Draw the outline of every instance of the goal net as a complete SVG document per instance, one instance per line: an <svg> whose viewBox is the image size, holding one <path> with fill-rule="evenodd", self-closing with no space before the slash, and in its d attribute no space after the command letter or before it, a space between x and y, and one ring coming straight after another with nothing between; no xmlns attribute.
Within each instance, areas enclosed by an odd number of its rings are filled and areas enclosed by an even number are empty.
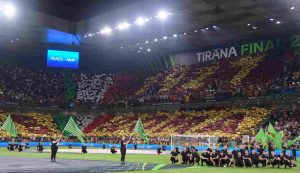
<svg viewBox="0 0 300 173"><path fill-rule="evenodd" d="M197 148L198 150L202 150L207 149L210 145L214 146L217 145L218 139L219 138L215 136L205 135L172 135L171 138L171 149L178 147L181 151L183 147L189 147L193 146Z"/></svg>

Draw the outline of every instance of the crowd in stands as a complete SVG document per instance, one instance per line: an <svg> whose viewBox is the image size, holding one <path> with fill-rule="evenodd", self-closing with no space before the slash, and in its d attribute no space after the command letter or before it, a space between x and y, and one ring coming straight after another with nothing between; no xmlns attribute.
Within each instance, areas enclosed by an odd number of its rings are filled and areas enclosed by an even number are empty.
<svg viewBox="0 0 300 173"><path fill-rule="evenodd" d="M119 104L125 106L151 104L163 102L178 102L182 103L193 102L199 102L210 99L219 100L237 96L252 97L268 95L270 94L294 91L298 89L300 85L300 55L299 50L291 51L290 50L277 54L266 53L221 60L188 66L180 66L157 73L146 78L136 77L140 74L86 74L84 73L68 75L74 79L68 79L69 82L64 82L65 73L55 73L48 71L38 71L9 66L0 66L0 102L9 103L16 103L25 105L50 106L68 105L67 102L77 103L72 105L92 107L94 106L117 105ZM72 82L72 88L65 99L66 87L70 87ZM69 95L74 91L74 97ZM71 101L70 98L76 98Z"/></svg>
<svg viewBox="0 0 300 173"><path fill-rule="evenodd" d="M81 102L92 102L90 103L98 102L104 98L104 94L113 83L111 74L108 75L104 74L99 75L85 74L81 73L78 82L77 101Z"/></svg>
<svg viewBox="0 0 300 173"><path fill-rule="evenodd" d="M26 69L19 68L11 66L0 66L0 97L2 101L17 103L27 104L44 105L50 106L53 104L61 103L63 100L63 76L59 74L49 72L41 71L33 71Z"/></svg>
<svg viewBox="0 0 300 173"><path fill-rule="evenodd" d="M288 139L293 139L299 136L300 134L300 130L299 132L300 126L300 114L299 110L290 111L284 110L275 110L277 111L273 111L272 115L270 118L271 122L275 124L275 129L278 131L284 131L284 133Z"/></svg>

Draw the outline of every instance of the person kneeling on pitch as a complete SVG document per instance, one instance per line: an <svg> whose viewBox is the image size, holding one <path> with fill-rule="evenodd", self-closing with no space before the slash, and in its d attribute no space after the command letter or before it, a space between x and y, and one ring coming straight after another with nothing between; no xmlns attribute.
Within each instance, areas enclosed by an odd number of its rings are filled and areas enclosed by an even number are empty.
<svg viewBox="0 0 300 173"><path fill-rule="evenodd" d="M194 149L192 149L192 160L193 158L192 162L193 166L195 162L196 162L199 167L200 162L199 164L200 160L200 157L198 152Z"/></svg>
<svg viewBox="0 0 300 173"><path fill-rule="evenodd" d="M227 157L225 153L224 154L222 150L220 153L219 160L219 167L226 167L226 163Z"/></svg>
<svg viewBox="0 0 300 173"><path fill-rule="evenodd" d="M243 157L243 161L244 167L251 167L252 165L251 157L250 156L247 149L246 151L245 149L245 155Z"/></svg>
<svg viewBox="0 0 300 173"><path fill-rule="evenodd" d="M83 143L82 146L82 152L83 154L87 154L87 148L86 143Z"/></svg>
<svg viewBox="0 0 300 173"><path fill-rule="evenodd" d="M238 152L238 154L235 160L235 166L238 167L244 167L243 156L242 158L241 152Z"/></svg>
<svg viewBox="0 0 300 173"><path fill-rule="evenodd" d="M172 163L172 164L176 164L178 161L178 157L177 159L178 154L179 153L177 153L175 148L173 148L172 152L169 154L171 154L171 158L170 159Z"/></svg>
<svg viewBox="0 0 300 173"><path fill-rule="evenodd" d="M283 162L285 166L286 169L288 165L289 168L293 167L292 166L292 156L290 156L290 152L288 152L284 157L284 161Z"/></svg>
<svg viewBox="0 0 300 173"><path fill-rule="evenodd" d="M273 168L274 168L275 164L276 166L277 164L279 169L279 165L281 161L281 160L279 156L275 155L275 153L276 152L272 151L270 157L271 158L269 158Z"/></svg>
<svg viewBox="0 0 300 173"><path fill-rule="evenodd" d="M254 150L252 150L250 156L252 164L256 165L256 167L258 167L259 161L259 157L258 153Z"/></svg>
<svg viewBox="0 0 300 173"><path fill-rule="evenodd" d="M117 153L117 151L115 145L113 145L110 150L111 153L113 154Z"/></svg>
<svg viewBox="0 0 300 173"><path fill-rule="evenodd" d="M227 150L227 154L226 161L227 166L230 166L235 165L234 160L234 156L230 150Z"/></svg>
<svg viewBox="0 0 300 173"><path fill-rule="evenodd" d="M188 152L187 152L185 147L184 146L182 153L181 151L182 164L187 164L188 162Z"/></svg>
<svg viewBox="0 0 300 173"><path fill-rule="evenodd" d="M219 157L217 153L216 154L216 150L213 150L211 154L210 155L210 165L214 166L218 166L219 161Z"/></svg>
<svg viewBox="0 0 300 173"><path fill-rule="evenodd" d="M266 167L267 166L269 162L266 151L265 150L261 156L259 156L259 163L261 163L263 167Z"/></svg>
<svg viewBox="0 0 300 173"><path fill-rule="evenodd" d="M204 162L205 162L207 166L209 163L209 161L210 155L208 151L203 151L203 154L202 152L200 159L201 157L201 165L202 167Z"/></svg>

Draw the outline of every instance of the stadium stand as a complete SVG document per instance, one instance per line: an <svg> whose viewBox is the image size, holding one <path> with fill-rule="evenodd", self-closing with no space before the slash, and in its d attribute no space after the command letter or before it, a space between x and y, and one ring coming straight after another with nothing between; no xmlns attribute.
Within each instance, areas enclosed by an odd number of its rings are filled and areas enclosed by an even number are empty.
<svg viewBox="0 0 300 173"><path fill-rule="evenodd" d="M155 114L124 114L113 116L113 119L107 119L103 121L95 120L93 125L94 129L89 128L88 136L113 136L117 137L126 136L130 136L136 120L140 117L144 124L146 130L150 137L163 137L170 136L173 134L201 134L214 135L220 137L237 137L242 134L247 134L261 122L265 118L270 114L269 110L261 108L253 108L251 109L226 109L203 111L181 112L175 112L169 113L159 112ZM213 126L212 124L218 124Z"/></svg>
<svg viewBox="0 0 300 173"><path fill-rule="evenodd" d="M58 128L58 127L53 120L52 116L49 114L29 113L11 113L12 120L15 122L19 134L24 137L51 137L54 135L58 135L61 133ZM6 116L6 113L2 112L0 115L1 119L0 118L1 124L5 120ZM4 136L7 136L7 133L3 133Z"/></svg>

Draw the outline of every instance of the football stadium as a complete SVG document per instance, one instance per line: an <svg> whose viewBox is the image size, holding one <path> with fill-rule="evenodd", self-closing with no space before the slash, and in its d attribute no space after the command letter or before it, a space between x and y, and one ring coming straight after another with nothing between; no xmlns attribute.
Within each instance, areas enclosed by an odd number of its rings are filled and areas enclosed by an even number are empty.
<svg viewBox="0 0 300 173"><path fill-rule="evenodd" d="M207 172L212 173L300 173L300 0L0 0L0 172L7 173L61 173L106 172L185 173Z"/></svg>

